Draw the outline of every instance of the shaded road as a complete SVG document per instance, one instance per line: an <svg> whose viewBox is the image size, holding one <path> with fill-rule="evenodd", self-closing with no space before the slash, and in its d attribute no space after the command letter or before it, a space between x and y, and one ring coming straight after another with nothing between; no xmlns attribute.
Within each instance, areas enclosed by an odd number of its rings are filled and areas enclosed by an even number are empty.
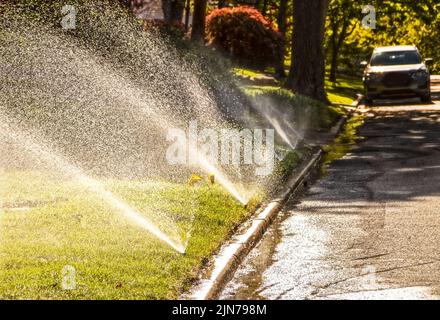
<svg viewBox="0 0 440 320"><path fill-rule="evenodd" d="M268 232L242 265L223 293L222 299L420 299L424 298L437 299L440 295L440 101L427 105L418 105L416 99L401 104L380 102L380 106L366 112L365 123L359 130L360 141L346 156L331 163L325 176L318 180L299 201L289 201L279 219Z"/></svg>

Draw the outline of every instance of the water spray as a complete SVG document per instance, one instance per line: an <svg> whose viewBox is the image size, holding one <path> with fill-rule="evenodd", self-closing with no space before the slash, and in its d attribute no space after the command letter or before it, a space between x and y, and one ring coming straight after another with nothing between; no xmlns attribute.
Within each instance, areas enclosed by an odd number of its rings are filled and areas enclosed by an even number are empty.
<svg viewBox="0 0 440 320"><path fill-rule="evenodd" d="M115 209L127 218L150 233L163 242L170 246L178 252L183 254L186 248L180 243L174 241L162 231L151 221L137 212L127 204L118 198L109 191L100 183L86 174L78 167L74 165L62 156L46 145L36 141L30 134L22 132L17 128L11 128L7 124L7 120L2 117L0 123L0 131L5 133L11 138L33 154L47 162L58 167L61 171L74 178L81 184L89 188L114 209Z"/></svg>

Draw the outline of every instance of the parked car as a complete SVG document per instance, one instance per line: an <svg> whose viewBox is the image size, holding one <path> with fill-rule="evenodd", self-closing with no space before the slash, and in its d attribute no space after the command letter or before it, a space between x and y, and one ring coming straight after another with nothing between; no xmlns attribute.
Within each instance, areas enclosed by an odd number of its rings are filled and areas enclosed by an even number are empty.
<svg viewBox="0 0 440 320"><path fill-rule="evenodd" d="M369 62L365 61L361 62L361 66L365 67L363 79L365 94L365 104L372 104L374 99L381 98L417 96L424 102L431 102L429 63L432 63L432 59L428 58L423 60L418 50L415 46L388 46L386 47L379 47L375 49Z"/></svg>

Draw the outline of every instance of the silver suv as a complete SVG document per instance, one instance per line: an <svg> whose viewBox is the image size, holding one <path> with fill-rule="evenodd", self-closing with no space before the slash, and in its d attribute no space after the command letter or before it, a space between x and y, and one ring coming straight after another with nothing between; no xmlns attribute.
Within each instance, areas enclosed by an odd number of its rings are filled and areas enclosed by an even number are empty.
<svg viewBox="0 0 440 320"><path fill-rule="evenodd" d="M433 60L429 58L423 60L417 48L413 46L390 46L388 47L379 47L375 49L369 62L363 61L360 66L365 67L363 79L365 92L365 100L366 104L372 104L374 99L381 98L396 97L419 96L423 102L431 102L430 81L430 76L428 66Z"/></svg>

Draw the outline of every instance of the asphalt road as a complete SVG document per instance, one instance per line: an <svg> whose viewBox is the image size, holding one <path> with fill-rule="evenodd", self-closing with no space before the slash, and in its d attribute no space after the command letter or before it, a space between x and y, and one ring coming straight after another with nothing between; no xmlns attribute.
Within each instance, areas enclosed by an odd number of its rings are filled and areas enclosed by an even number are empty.
<svg viewBox="0 0 440 320"><path fill-rule="evenodd" d="M301 199L289 202L277 221L242 265L224 291L222 299L436 299L440 297L440 100L430 105L421 105L416 99L406 101L380 102L378 106L365 111L365 123L359 130L358 135L362 138L352 150L342 158L331 163L325 175L315 183ZM433 83L440 92L440 78Z"/></svg>

